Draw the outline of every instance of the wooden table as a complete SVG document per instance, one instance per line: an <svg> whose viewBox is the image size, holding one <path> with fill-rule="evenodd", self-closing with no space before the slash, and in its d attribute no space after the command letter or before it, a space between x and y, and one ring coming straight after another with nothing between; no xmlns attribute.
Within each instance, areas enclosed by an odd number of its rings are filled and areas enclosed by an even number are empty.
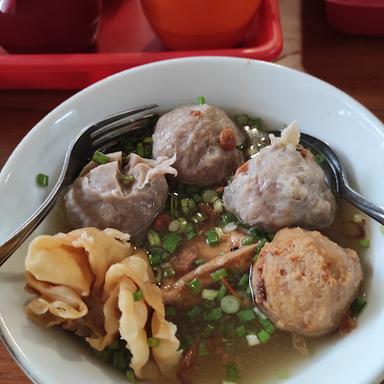
<svg viewBox="0 0 384 384"><path fill-rule="evenodd" d="M284 37L284 49L277 62L283 65L305 71L333 84L351 95L371 110L379 119L384 120L384 38L354 37L339 34L326 24L325 17L324 4L323 0L280 0L282 22ZM1 90L0 95L0 166L2 166L16 145L28 131L44 116L51 110L74 93L70 91L11 91ZM30 382L14 362L0 342L0 384L26 384Z"/></svg>

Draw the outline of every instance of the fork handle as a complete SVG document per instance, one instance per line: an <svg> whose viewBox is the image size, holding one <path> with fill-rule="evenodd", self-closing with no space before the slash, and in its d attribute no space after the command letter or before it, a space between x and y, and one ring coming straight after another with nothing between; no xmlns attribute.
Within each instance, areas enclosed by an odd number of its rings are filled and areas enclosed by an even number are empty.
<svg viewBox="0 0 384 384"><path fill-rule="evenodd" d="M0 246L0 266L5 263L5 262L17 249L38 226L46 217L53 207L58 197L65 186L61 183L57 182L53 189L44 202L40 208L25 222L3 242Z"/></svg>
<svg viewBox="0 0 384 384"><path fill-rule="evenodd" d="M351 188L348 184L343 184L341 191L341 197L346 200L366 214L384 226L384 208L366 200L364 197Z"/></svg>

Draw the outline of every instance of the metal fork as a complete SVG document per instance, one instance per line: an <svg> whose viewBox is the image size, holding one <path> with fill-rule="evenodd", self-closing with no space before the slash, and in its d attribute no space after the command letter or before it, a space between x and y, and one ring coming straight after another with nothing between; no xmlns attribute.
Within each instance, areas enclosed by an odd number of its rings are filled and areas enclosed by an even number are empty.
<svg viewBox="0 0 384 384"><path fill-rule="evenodd" d="M67 187L72 184L74 180L79 174L81 170L91 158L96 150L102 151L106 151L115 147L118 143L118 137L136 130L140 130L151 127L153 121L158 115L155 113L141 115L133 119L132 116L158 107L157 103L128 110L108 117L81 130L68 147L60 175L56 183L43 203L32 216L28 219L5 240L0 246L0 266L6 261L37 227L49 213L61 192Z"/></svg>

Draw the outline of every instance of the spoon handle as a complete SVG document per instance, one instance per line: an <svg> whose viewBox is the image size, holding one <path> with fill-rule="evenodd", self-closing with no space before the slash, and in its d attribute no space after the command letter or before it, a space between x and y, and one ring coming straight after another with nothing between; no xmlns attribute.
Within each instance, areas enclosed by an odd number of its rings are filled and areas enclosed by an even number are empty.
<svg viewBox="0 0 384 384"><path fill-rule="evenodd" d="M384 208L370 202L354 190L348 185L344 184L341 191L341 197L343 198L369 216L374 219L381 224L384 225Z"/></svg>

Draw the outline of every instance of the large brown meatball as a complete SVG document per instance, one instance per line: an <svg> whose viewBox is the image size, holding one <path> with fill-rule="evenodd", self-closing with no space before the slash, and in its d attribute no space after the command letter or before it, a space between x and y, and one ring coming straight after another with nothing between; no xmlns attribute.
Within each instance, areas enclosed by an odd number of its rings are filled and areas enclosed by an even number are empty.
<svg viewBox="0 0 384 384"><path fill-rule="evenodd" d="M123 167L121 153L119 155L110 157L110 162L100 165L95 163L88 165L69 189L65 196L65 204L68 218L73 227L77 228L86 227L96 227L100 229L111 227L131 235L133 239L141 238L151 224L158 213L164 209L168 193L168 185L164 175L168 173L176 175L176 170L170 166L175 159L162 158L157 161L149 159L144 159L134 154L129 155L127 164Z"/></svg>
<svg viewBox="0 0 384 384"><path fill-rule="evenodd" d="M153 137L153 154L155 158L162 156L171 157L176 155L176 161L174 165L178 172L178 179L181 183L204 186L216 184L232 173L243 161L242 153L235 147L243 141L242 133L222 109L205 104L203 105L190 105L177 108L165 114L158 120Z"/></svg>
<svg viewBox="0 0 384 384"><path fill-rule="evenodd" d="M288 331L305 336L318 336L330 333L338 327L357 294L362 278L362 271L357 253L353 250L341 247L317 231L307 231L300 228L285 228L278 232L272 242L265 245L253 267L252 284L255 295L255 301L279 329Z"/></svg>
<svg viewBox="0 0 384 384"><path fill-rule="evenodd" d="M328 226L333 220L336 208L335 198L326 182L324 171L316 162L310 152L297 146L299 138L299 132L295 126L290 126L283 134L283 139L275 138L270 146L264 148L254 157L238 169L233 180L224 190L223 199L225 208L239 216L244 223L254 226L269 232L274 232L286 226L300 226L309 229L318 229ZM292 137L289 142L284 141L287 135Z"/></svg>

